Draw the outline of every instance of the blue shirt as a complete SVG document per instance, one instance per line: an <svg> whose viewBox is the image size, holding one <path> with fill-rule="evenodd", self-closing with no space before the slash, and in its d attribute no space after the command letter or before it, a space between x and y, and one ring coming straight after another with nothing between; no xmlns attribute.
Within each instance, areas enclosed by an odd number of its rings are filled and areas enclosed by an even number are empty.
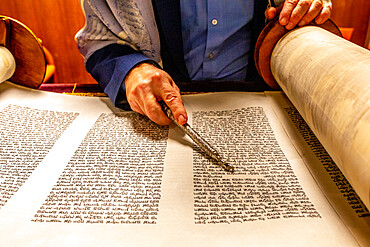
<svg viewBox="0 0 370 247"><path fill-rule="evenodd" d="M246 79L248 60L251 43L251 21L253 17L254 7L254 0L180 0L182 28L183 45L185 62L189 75L192 80L216 80L243 81Z"/></svg>

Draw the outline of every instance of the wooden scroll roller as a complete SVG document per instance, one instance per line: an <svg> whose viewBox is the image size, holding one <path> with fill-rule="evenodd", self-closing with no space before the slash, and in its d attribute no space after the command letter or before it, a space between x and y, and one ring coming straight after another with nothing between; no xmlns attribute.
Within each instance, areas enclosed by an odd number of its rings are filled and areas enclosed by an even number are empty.
<svg viewBox="0 0 370 247"><path fill-rule="evenodd" d="M259 73L267 84L274 89L280 88L272 74L270 64L272 52L277 42L285 35L289 32L284 26L280 25L276 18L268 23L261 33L257 41L256 46L254 57L256 66ZM321 25L317 25L313 23L309 24L312 26L318 26L333 33L338 36L343 37L338 27L330 20L329 20Z"/></svg>
<svg viewBox="0 0 370 247"><path fill-rule="evenodd" d="M9 81L26 87L37 88L42 84L46 70L46 61L42 45L38 38L34 35L30 29L20 22L14 19L0 15L0 48L2 48L4 53L8 50L14 58L16 69Z"/></svg>
<svg viewBox="0 0 370 247"><path fill-rule="evenodd" d="M366 206L370 209L370 51L354 44L340 37L340 33L337 27L330 20L322 25L309 25L288 31L276 21L269 23L265 28L258 41L255 53L255 61L261 76L265 79L267 84L273 88L281 88L300 113L320 141L326 149L336 164L349 181Z"/></svg>

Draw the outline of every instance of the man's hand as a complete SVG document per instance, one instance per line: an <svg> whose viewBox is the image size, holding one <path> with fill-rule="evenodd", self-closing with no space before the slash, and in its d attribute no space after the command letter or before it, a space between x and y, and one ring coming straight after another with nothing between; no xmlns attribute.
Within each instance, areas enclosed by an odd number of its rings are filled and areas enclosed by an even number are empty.
<svg viewBox="0 0 370 247"><path fill-rule="evenodd" d="M265 16L269 19L273 19L280 11L279 22L281 25L285 25L286 29L290 30L294 28L298 23L298 26L302 26L307 24L313 20L318 24L321 24L331 17L332 5L331 0L286 0L282 7L274 8L273 7L269 8L265 11Z"/></svg>
<svg viewBox="0 0 370 247"><path fill-rule="evenodd" d="M170 76L164 71L148 63L142 63L132 69L125 78L126 94L128 102L133 110L139 113L147 116L153 121L161 125L168 125L171 121L166 116L158 102L158 101L163 100L170 108L177 122L182 125L187 122L187 114L182 101L179 89Z"/></svg>

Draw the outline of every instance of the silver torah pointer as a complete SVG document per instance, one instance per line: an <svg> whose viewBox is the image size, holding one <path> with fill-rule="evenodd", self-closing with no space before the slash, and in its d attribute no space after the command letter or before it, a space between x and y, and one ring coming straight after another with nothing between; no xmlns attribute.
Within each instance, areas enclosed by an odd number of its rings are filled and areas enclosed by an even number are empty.
<svg viewBox="0 0 370 247"><path fill-rule="evenodd" d="M207 155L216 160L218 165L219 165L225 170L232 173L234 172L234 167L229 164L226 162L224 160L218 152L204 139L194 130L187 123L183 125L178 124L175 119L170 108L166 105L164 101L160 101L159 104L161 105L162 109L168 118L170 119L192 139Z"/></svg>

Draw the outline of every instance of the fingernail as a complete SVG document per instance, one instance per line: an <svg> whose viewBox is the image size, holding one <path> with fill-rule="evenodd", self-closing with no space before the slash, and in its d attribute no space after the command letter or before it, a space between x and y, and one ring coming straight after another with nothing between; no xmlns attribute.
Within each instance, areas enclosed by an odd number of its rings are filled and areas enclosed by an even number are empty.
<svg viewBox="0 0 370 247"><path fill-rule="evenodd" d="M319 17L316 21L317 24L321 24L322 20L323 19Z"/></svg>
<svg viewBox="0 0 370 247"><path fill-rule="evenodd" d="M181 124L185 124L186 122L186 118L182 115L180 115L177 120L178 123Z"/></svg>
<svg viewBox="0 0 370 247"><path fill-rule="evenodd" d="M287 29L292 29L294 25L292 22L289 22L286 26Z"/></svg>
<svg viewBox="0 0 370 247"><path fill-rule="evenodd" d="M287 17L286 19L285 17L281 19L280 23L281 25L285 25L287 22Z"/></svg>
<svg viewBox="0 0 370 247"><path fill-rule="evenodd" d="M306 24L305 21L302 20L302 21L297 25L302 26Z"/></svg>

